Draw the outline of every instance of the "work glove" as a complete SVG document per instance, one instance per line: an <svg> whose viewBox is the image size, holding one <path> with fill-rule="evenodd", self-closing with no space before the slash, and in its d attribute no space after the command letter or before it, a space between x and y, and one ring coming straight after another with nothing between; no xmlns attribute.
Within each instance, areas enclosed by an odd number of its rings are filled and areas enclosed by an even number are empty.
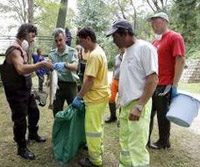
<svg viewBox="0 0 200 167"><path fill-rule="evenodd" d="M161 93L158 93L158 96L164 96L168 93L169 93L172 87L172 85L168 85L164 88L166 89Z"/></svg>
<svg viewBox="0 0 200 167"><path fill-rule="evenodd" d="M72 106L78 109L82 106L82 103L83 99L78 96L76 96L73 101L72 104Z"/></svg>
<svg viewBox="0 0 200 167"><path fill-rule="evenodd" d="M57 62L59 63L54 63L54 65L53 65L55 70L59 71L63 71L66 67L66 63L64 62Z"/></svg>
<svg viewBox="0 0 200 167"><path fill-rule="evenodd" d="M173 85L172 84L171 95L172 99L173 98L178 95L177 91L177 87Z"/></svg>

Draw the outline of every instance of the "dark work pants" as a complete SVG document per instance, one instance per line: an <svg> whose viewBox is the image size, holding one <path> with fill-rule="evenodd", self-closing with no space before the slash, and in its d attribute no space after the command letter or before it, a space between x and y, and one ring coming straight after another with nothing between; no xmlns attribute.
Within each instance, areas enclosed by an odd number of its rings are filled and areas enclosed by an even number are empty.
<svg viewBox="0 0 200 167"><path fill-rule="evenodd" d="M44 75L38 75L38 89L40 92L43 91L43 87L44 79Z"/></svg>
<svg viewBox="0 0 200 167"><path fill-rule="evenodd" d="M166 146L168 142L169 144L170 130L170 123L166 117L166 115L169 109L169 107L171 100L171 90L164 96L158 96L159 93L163 93L166 87L166 85L158 85L156 89L152 98L152 104L151 117L150 126L149 141L150 143L150 138L153 128L154 121L154 117L157 111L157 116L159 132L159 141L161 145Z"/></svg>
<svg viewBox="0 0 200 167"><path fill-rule="evenodd" d="M12 120L14 123L13 131L14 135L14 138L18 145L18 147L26 147L26 142L25 137L27 126L26 116L28 116L28 125L29 133L35 134L36 132L37 134L38 126L37 126L39 119L39 110L36 103L33 95L31 94L22 100L17 102L11 101L9 101L9 103L12 113Z"/></svg>
<svg viewBox="0 0 200 167"><path fill-rule="evenodd" d="M55 116L57 112L62 111L63 111L63 108L65 100L66 100L68 105L70 105L77 94L77 86L76 82L63 82L59 81L58 84L59 89L57 89L56 94L56 98L53 103L53 112L54 116Z"/></svg>

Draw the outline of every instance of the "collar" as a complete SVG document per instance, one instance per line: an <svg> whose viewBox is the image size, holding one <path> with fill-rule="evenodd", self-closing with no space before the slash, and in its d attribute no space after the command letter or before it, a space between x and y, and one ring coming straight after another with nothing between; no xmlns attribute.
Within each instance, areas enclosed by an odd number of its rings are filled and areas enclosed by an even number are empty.
<svg viewBox="0 0 200 167"><path fill-rule="evenodd" d="M56 54L59 56L63 56L68 54L69 52L69 47L66 45L64 52L60 53L62 52L58 52L58 48L56 48Z"/></svg>
<svg viewBox="0 0 200 167"><path fill-rule="evenodd" d="M126 47L126 48L128 51L130 47L131 49L133 45L134 46L138 41L138 40L139 39L135 38L134 42L130 45Z"/></svg>

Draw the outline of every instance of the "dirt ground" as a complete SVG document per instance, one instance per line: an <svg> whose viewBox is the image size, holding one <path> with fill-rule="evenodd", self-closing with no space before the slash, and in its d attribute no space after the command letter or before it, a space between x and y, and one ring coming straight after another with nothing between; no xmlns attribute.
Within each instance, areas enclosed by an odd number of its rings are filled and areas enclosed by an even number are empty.
<svg viewBox="0 0 200 167"><path fill-rule="evenodd" d="M38 144L34 143L28 147L36 154L37 158L35 161L26 161L22 159L16 155L16 145L13 141L12 128L12 122L10 118L10 110L5 98L4 92L1 89L0 94L0 119L1 117L0 126L0 167L19 167L23 166L28 167L61 167L55 161L52 151L52 147L51 138L53 119L52 112L45 107L41 107L40 110L41 115L40 122L40 134L41 134L48 138L47 142L42 144ZM171 131L171 143L172 147L168 150L163 150L157 151L153 150L149 150L150 154L151 162L150 167L200 167L200 113L192 123L191 127L187 128L182 127L172 124ZM104 150L103 160L104 164L103 167L117 167L119 163L119 153L120 149L119 144L118 128L116 123L112 123L114 124L105 125L104 144ZM77 162L81 155L79 155L72 161L66 165L62 165L62 167L78 167ZM155 122L154 129L152 137L153 142L158 139L157 123ZM109 73L109 82L111 79L112 73ZM104 116L106 117L109 114L108 109Z"/></svg>

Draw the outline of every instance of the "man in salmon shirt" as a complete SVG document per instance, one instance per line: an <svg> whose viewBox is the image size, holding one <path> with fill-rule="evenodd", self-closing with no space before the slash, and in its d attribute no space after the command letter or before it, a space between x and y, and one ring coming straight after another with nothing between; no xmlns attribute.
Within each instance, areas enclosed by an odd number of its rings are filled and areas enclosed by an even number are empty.
<svg viewBox="0 0 200 167"><path fill-rule="evenodd" d="M174 31L168 29L168 25L169 21L168 14L161 12L146 20L150 22L154 32L156 33L158 38L153 41L153 44L157 49L158 54L159 70L158 74L159 78L159 82L152 98L152 110L151 115L150 130L148 146L153 149L163 149L170 148L170 139L169 141L170 133L170 122L167 120L166 115L169 109L169 104L170 106L171 99L177 95L177 91L178 83L182 74L185 62L185 49L184 40L182 36L178 33ZM150 136L153 128L153 119L157 111L157 116L159 131L159 138L156 143L151 144L150 140Z"/></svg>

